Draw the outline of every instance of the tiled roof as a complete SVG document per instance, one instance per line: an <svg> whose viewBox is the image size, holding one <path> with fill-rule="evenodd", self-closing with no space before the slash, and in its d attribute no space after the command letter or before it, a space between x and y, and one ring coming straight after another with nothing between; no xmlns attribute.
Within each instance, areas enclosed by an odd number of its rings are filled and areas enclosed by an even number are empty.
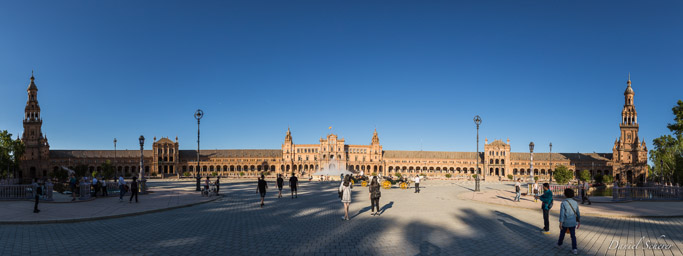
<svg viewBox="0 0 683 256"><path fill-rule="evenodd" d="M579 161L610 161L612 158L612 153L552 153L552 160L556 160L560 161L564 160ZM530 153L519 153L511 152L511 160L520 161L525 161L530 159ZM545 161L550 161L550 153L534 153L534 160Z"/></svg>
<svg viewBox="0 0 683 256"><path fill-rule="evenodd" d="M243 150L199 150L202 157L234 158L257 158L261 157L264 158L268 157L273 158L282 158L282 150L278 149L275 150L271 149L251 149L247 150L241 149ZM196 150L179 150L180 158L191 159L196 158L197 152Z"/></svg>
<svg viewBox="0 0 683 256"><path fill-rule="evenodd" d="M384 158L412 158L435 159L476 159L476 152L453 152L431 151L399 151L385 150L384 153Z"/></svg>
<svg viewBox="0 0 683 256"><path fill-rule="evenodd" d="M53 159L80 158L114 158L115 156L118 158L140 158L140 150L116 150L116 152L113 150L50 150L50 158ZM143 153L144 157L152 157L153 155L151 150L144 150Z"/></svg>

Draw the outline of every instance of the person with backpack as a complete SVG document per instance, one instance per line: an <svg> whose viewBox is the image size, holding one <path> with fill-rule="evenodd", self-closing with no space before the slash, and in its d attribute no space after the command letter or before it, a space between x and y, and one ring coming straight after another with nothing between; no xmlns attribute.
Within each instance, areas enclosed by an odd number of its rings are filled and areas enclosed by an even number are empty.
<svg viewBox="0 0 683 256"><path fill-rule="evenodd" d="M540 196L536 195L535 197L536 199L540 199L542 203L541 207L543 211L544 227L541 231L545 234L550 234L549 229L549 212L553 205L553 196L548 183L543 183L543 195Z"/></svg>
<svg viewBox="0 0 683 256"><path fill-rule="evenodd" d="M577 202L573 200L574 194L574 190L569 188L564 190L564 194L566 198L561 204L560 208L559 223L560 232L559 239L556 245L559 248L561 248L566 232L570 233L571 238L572 242L572 254L578 254L577 248L577 244L575 231L580 227L580 214L579 207Z"/></svg>
<svg viewBox="0 0 683 256"><path fill-rule="evenodd" d="M341 192L341 202L343 203L344 207L345 214L342 218L342 220L349 220L348 212L350 203L351 203L351 191L352 187L351 182L351 176L347 174L344 178L339 187L338 191Z"/></svg>
<svg viewBox="0 0 683 256"><path fill-rule="evenodd" d="M118 180L119 191L120 197L120 201L121 203L123 199L122 199L125 194L127 190L126 185L126 183L122 175L121 175Z"/></svg>
<svg viewBox="0 0 683 256"><path fill-rule="evenodd" d="M138 203L138 187L137 178L138 177L134 176L130 186L131 194L129 201L129 203L132 203L133 196L136 200L136 203Z"/></svg>
<svg viewBox="0 0 683 256"><path fill-rule="evenodd" d="M103 198L104 197L108 196L108 193L106 181L105 179L101 177L100 181L102 193Z"/></svg>
<svg viewBox="0 0 683 256"><path fill-rule="evenodd" d="M39 199L40 195L42 195L42 188L40 184L38 184L38 178L34 178L32 185L35 191L33 192L35 200L34 208L33 212L35 213L39 213L41 211L38 209Z"/></svg>
<svg viewBox="0 0 683 256"><path fill-rule="evenodd" d="M257 185L257 193L260 193L261 199L261 204L260 202L261 209L264 205L264 199L266 195L266 191L268 187L267 184L267 182L265 180L265 176L262 174L258 180Z"/></svg>
<svg viewBox="0 0 683 256"><path fill-rule="evenodd" d="M377 182L377 177L373 177L369 187L369 191L371 204L371 215L376 216L380 215L379 208L379 200L381 196L380 186L378 180Z"/></svg>
<svg viewBox="0 0 683 256"><path fill-rule="evenodd" d="M278 177L276 181L277 187L279 192L278 197L279 198L283 197L282 196L282 192L283 186L284 181L281 174L278 174Z"/></svg>
<svg viewBox="0 0 683 256"><path fill-rule="evenodd" d="M293 172L292 175L289 180L290 190L293 199L294 198L298 198L298 179Z"/></svg>
<svg viewBox="0 0 683 256"><path fill-rule="evenodd" d="M522 180L518 178L515 184L515 190L516 194L514 199L513 202L520 202L521 190L521 186L520 181Z"/></svg>

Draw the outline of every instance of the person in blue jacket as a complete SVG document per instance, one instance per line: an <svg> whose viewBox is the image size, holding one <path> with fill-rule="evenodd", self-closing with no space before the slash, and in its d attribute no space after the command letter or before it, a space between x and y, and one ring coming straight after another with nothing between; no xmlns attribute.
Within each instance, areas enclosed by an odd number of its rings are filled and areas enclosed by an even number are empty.
<svg viewBox="0 0 683 256"><path fill-rule="evenodd" d="M544 227L541 231L545 234L550 234L549 229L549 212L553 202L553 195L548 183L544 183L542 188L543 192L543 193L540 197L536 195L536 198L541 200L543 202L542 203L541 207L543 211Z"/></svg>
<svg viewBox="0 0 683 256"><path fill-rule="evenodd" d="M560 207L559 224L560 232L559 239L557 243L557 247L560 248L561 247L567 230L569 231L571 237L572 245L572 251L574 255L578 254L577 247L576 235L575 231L580 227L580 216L579 207L577 202L573 200L574 194L574 190L570 188L566 188L564 192L566 199L561 203Z"/></svg>

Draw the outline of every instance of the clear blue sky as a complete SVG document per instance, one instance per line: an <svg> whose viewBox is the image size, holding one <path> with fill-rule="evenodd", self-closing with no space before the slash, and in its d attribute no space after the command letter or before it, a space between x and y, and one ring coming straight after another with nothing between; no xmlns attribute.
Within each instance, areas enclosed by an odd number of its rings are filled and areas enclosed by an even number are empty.
<svg viewBox="0 0 683 256"><path fill-rule="evenodd" d="M650 148L652 139L668 132L665 125L673 120L671 109L683 95L683 1L396 1L46 1L4 1L0 7L0 129L20 134L29 78L34 68L44 126L52 149L113 149L112 138L117 137L119 149L137 149L137 136L179 138L181 149L196 149L196 122L191 114L199 107L206 112L202 124L202 149L261 148L279 149L290 125L295 143L315 143L330 127L350 144L369 144L375 126L385 150L475 151L475 130L472 117L481 115L481 149L485 140L510 138L513 152L527 151L529 141L535 141L538 152L546 152L550 141L554 152L610 152L619 132L619 124L627 75L631 73L641 132Z"/></svg>

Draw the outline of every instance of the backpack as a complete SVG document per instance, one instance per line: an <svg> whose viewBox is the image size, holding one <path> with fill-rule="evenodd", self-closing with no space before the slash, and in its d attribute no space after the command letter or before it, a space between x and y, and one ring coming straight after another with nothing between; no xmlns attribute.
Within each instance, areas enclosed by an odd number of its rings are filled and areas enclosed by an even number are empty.
<svg viewBox="0 0 683 256"><path fill-rule="evenodd" d="M515 192L520 192L520 186L515 186Z"/></svg>

